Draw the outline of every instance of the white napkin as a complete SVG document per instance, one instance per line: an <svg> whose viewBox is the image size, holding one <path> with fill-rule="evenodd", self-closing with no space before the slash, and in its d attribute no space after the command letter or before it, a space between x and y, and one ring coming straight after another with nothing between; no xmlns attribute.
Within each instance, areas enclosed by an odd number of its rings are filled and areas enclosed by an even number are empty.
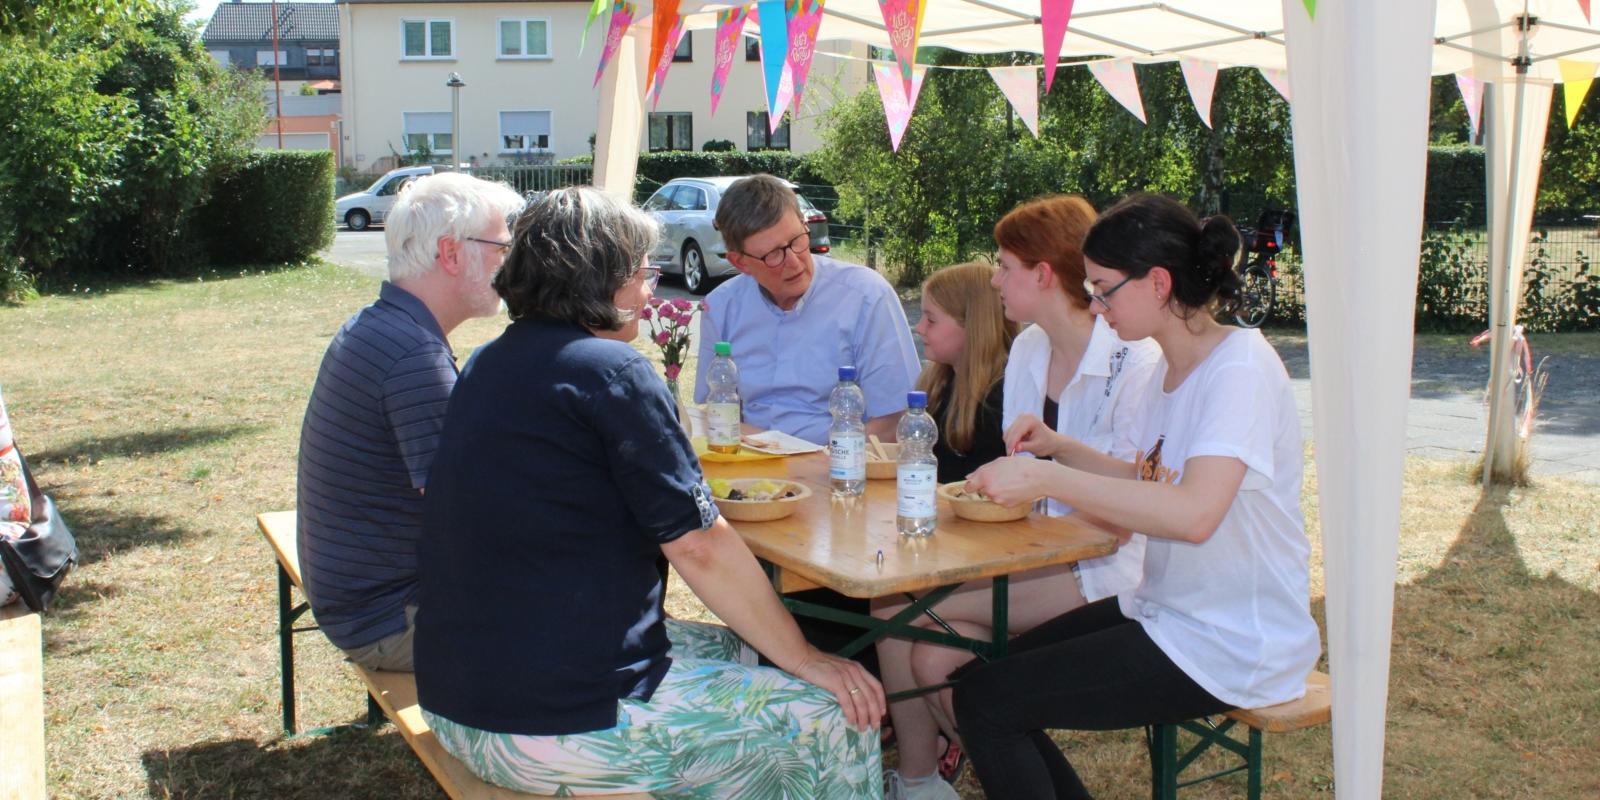
<svg viewBox="0 0 1600 800"><path fill-rule="evenodd" d="M762 433L746 435L741 438L741 444L753 450L776 455L791 455L821 451L821 446L780 431L767 431Z"/></svg>

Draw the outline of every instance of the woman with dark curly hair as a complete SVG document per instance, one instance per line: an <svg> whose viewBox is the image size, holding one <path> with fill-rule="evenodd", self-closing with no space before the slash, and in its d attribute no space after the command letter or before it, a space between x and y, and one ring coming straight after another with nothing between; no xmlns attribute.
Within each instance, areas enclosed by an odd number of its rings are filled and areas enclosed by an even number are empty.
<svg viewBox="0 0 1600 800"><path fill-rule="evenodd" d="M1006 659L961 668L953 695L957 724L980 780L990 798L1088 798L1088 791L1045 729L1108 730L1182 721L1235 708L1270 705L1298 698L1320 651L1318 631L1309 611L1309 546L1299 505L1303 459L1301 424L1287 372L1260 332L1221 324L1240 297L1241 282L1234 268L1240 244L1236 226L1224 216L1202 220L1167 197L1135 195L1110 208L1090 229L1083 248L1091 305L1124 340L1154 338L1162 354L1132 426L1137 457L1124 461L1061 434L1031 415L1019 418L1006 433L1007 446L1042 457L1001 459L977 471L967 485L1005 504L1052 497L1103 523L1147 536L1142 581L1135 588L1064 614L1014 639Z"/></svg>
<svg viewBox="0 0 1600 800"><path fill-rule="evenodd" d="M528 206L514 226L514 244L494 283L513 320L501 336L476 351L452 395L426 491L415 665L420 706L442 745L485 781L521 791L562 796L646 791L660 797L876 797L880 794L877 721L886 709L881 685L857 663L821 653L806 642L737 532L719 516L667 388L649 360L630 346L659 274L646 260L659 235L649 216L590 187L558 190ZM664 557L727 628L666 618ZM757 650L782 669L755 667Z"/></svg>

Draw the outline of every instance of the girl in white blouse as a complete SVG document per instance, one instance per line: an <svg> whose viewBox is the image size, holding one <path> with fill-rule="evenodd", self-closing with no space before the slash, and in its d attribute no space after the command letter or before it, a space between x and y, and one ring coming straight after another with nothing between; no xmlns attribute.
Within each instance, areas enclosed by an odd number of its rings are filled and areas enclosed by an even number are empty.
<svg viewBox="0 0 1600 800"><path fill-rule="evenodd" d="M1241 282L1233 267L1241 243L1233 223L1222 216L1201 222L1186 208L1167 198L1137 194L1107 211L1084 240L1086 267L1095 309L1123 338L1154 338L1162 355L1133 426L1136 458L1120 458L1061 434L1029 414L1007 429L1007 445L1054 460L1004 458L977 471L967 485L1007 504L1047 496L1148 539L1139 586L1047 621L1013 641L1007 658L961 670L954 694L955 718L987 795L1010 798L1091 796L1044 729L1106 730L1186 720L1234 708L1270 705L1299 697L1320 652L1319 633L1309 611L1309 547L1299 506L1303 458L1300 423L1289 379L1281 361L1259 332L1219 324L1240 297Z"/></svg>
<svg viewBox="0 0 1600 800"><path fill-rule="evenodd" d="M1127 459L1133 458L1133 405L1145 390L1160 354L1149 339L1126 343L1090 310L1081 247L1096 214L1084 198L1058 195L1031 200L1012 210L994 227L1000 262L989 285L998 291L1007 320L1032 324L1013 342L1003 375L1002 427L1010 427L1023 413L1045 418L1052 427L1099 450ZM1008 630L1015 635L1073 609L1138 585L1145 539L1137 535L1113 555L1070 566L1043 569L1012 576ZM948 798L957 796L934 772L939 720L951 735L948 690L891 705L900 752L898 781L908 787L898 796L893 777L889 796ZM942 683L953 669L972 658L969 651L887 638L879 643L879 662L888 692ZM992 636L990 584L985 581L966 585L935 608L940 617L966 635L986 639ZM905 603L877 603L874 614L899 612ZM1068 505L1052 501L1047 512L1056 516L1072 512ZM947 750L940 766L949 766L951 756Z"/></svg>

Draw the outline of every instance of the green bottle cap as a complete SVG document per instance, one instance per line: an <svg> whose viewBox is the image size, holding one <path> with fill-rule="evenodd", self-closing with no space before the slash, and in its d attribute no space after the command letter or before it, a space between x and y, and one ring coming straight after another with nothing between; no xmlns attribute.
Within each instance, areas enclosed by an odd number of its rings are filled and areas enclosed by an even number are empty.
<svg viewBox="0 0 1600 800"><path fill-rule="evenodd" d="M731 355L731 344L728 342L717 342L714 346L715 355L718 356L726 357Z"/></svg>

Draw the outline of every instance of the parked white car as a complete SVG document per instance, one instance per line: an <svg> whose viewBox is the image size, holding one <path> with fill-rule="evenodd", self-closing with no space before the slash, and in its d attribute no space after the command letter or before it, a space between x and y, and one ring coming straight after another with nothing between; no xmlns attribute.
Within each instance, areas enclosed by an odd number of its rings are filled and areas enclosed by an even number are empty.
<svg viewBox="0 0 1600 800"><path fill-rule="evenodd" d="M713 279L736 273L736 269L726 259L726 246L713 224L721 196L739 177L676 178L665 183L641 207L661 224L662 241L650 256L651 263L660 266L665 274L682 274L685 286L691 293L704 294L710 290ZM827 253L831 249L827 217L803 196L797 193L811 236L811 250L815 253Z"/></svg>
<svg viewBox="0 0 1600 800"><path fill-rule="evenodd" d="M393 170L385 174L364 191L346 195L337 199L335 205L335 224L343 223L352 231L363 231L370 225L383 223L401 188L413 178L435 173L434 166L419 166Z"/></svg>

